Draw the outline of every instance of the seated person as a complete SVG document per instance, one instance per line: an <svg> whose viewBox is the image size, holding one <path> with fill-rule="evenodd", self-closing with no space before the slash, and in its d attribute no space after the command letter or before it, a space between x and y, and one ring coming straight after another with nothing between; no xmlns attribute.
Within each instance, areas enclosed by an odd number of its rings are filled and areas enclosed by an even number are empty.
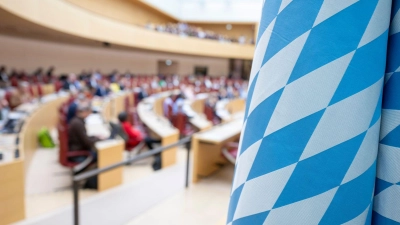
<svg viewBox="0 0 400 225"><path fill-rule="evenodd" d="M73 73L72 72L64 82L62 89L68 91L78 91L82 89L82 86L77 78L76 74Z"/></svg>
<svg viewBox="0 0 400 225"><path fill-rule="evenodd" d="M90 151L95 161L96 161L97 157L96 149L94 144L101 139L95 137L91 137L87 135L85 124L85 118L91 114L91 105L87 102L83 102L78 104L76 116L70 120L68 127L68 145L70 151ZM83 157L74 157L70 159L75 162L82 162L87 158Z"/></svg>
<svg viewBox="0 0 400 225"><path fill-rule="evenodd" d="M122 127L127 136L126 144L126 148L131 149L129 148L133 148L143 141L143 136L140 131L131 126L131 124L126 120L128 120L128 116L127 113L123 112L118 115L118 119L121 124Z"/></svg>
<svg viewBox="0 0 400 225"><path fill-rule="evenodd" d="M24 81L19 83L18 89L12 90L12 92L10 100L10 108L14 108L24 103L26 103L32 100L32 98L29 92L29 85L28 83Z"/></svg>
<svg viewBox="0 0 400 225"><path fill-rule="evenodd" d="M107 96L110 92L110 85L108 81L106 80L102 80L101 85L98 85L95 92L95 96L103 97Z"/></svg>
<svg viewBox="0 0 400 225"><path fill-rule="evenodd" d="M164 116L168 118L171 118L173 114L173 105L174 103L173 96L168 96L168 97L164 99L163 104L163 108ZM171 112L170 110L171 107Z"/></svg>
<svg viewBox="0 0 400 225"><path fill-rule="evenodd" d="M173 112L172 110L173 115L177 115L178 113L183 112L182 107L183 109L184 101L184 97L181 93L176 96L174 102L173 100L172 106Z"/></svg>
<svg viewBox="0 0 400 225"><path fill-rule="evenodd" d="M138 100L140 101L149 96L148 91L148 85L146 84L142 84L140 90L139 94L138 95Z"/></svg>
<svg viewBox="0 0 400 225"><path fill-rule="evenodd" d="M69 123L76 115L77 108L79 104L79 103L84 102L86 96L85 95L82 91L81 93L79 93L74 101L68 106L67 113L67 123Z"/></svg>
<svg viewBox="0 0 400 225"><path fill-rule="evenodd" d="M131 125L127 120L128 118L127 113L123 112L118 115L118 119L120 122L123 129L127 135L127 139L126 144L127 148L131 148L134 147L144 140L145 143L149 150L153 149L153 144L157 143L161 143L161 141L160 140L156 140L149 137L144 138L140 131L131 126ZM155 155L155 159L153 164L152 166L154 170L158 170L161 169L161 153L159 153Z"/></svg>

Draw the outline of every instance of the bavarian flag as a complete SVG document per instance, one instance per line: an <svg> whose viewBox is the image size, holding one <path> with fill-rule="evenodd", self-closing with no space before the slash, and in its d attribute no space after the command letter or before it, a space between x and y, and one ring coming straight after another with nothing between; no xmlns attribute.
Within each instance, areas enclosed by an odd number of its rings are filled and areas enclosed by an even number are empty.
<svg viewBox="0 0 400 225"><path fill-rule="evenodd" d="M373 224L400 224L400 19L400 0L265 0L249 85L249 91L244 122L230 200L227 225L256 225L260 224L283 225L302 224L306 225L321 224L335 225L340 224L356 225Z"/></svg>

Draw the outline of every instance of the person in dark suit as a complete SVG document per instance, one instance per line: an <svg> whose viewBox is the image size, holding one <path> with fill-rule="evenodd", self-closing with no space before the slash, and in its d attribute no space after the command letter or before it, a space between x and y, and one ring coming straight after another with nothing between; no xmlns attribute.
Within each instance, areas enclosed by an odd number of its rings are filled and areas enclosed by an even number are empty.
<svg viewBox="0 0 400 225"><path fill-rule="evenodd" d="M78 105L79 103L84 101L86 96L85 95L82 91L81 93L79 93L76 99L68 106L67 113L67 123L68 123L76 116Z"/></svg>
<svg viewBox="0 0 400 225"><path fill-rule="evenodd" d="M95 94L96 96L103 97L109 94L110 92L109 86L109 82L107 80L103 80L100 86L99 84L96 89Z"/></svg>
<svg viewBox="0 0 400 225"><path fill-rule="evenodd" d="M91 105L87 102L80 102L77 107L77 113L75 117L71 119L68 125L68 145L70 151L89 151L93 157L95 162L97 158L95 143L101 139L95 137L91 137L87 135L85 124L85 118L91 114ZM75 162L83 162L87 157L74 157L70 159Z"/></svg>
<svg viewBox="0 0 400 225"><path fill-rule="evenodd" d="M149 96L148 91L148 86L147 84L143 84L140 89L140 91L138 97L139 101L140 101Z"/></svg>

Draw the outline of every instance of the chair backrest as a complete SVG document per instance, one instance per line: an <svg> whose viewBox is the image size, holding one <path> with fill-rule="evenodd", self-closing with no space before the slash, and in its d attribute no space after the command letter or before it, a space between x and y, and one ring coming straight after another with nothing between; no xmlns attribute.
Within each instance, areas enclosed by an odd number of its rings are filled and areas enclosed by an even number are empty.
<svg viewBox="0 0 400 225"><path fill-rule="evenodd" d="M212 121L214 120L214 112L213 108L207 105L205 105L204 110L204 112L206 116L207 120Z"/></svg>
<svg viewBox="0 0 400 225"><path fill-rule="evenodd" d="M37 84L37 92L39 97L42 97L44 93L43 92L43 88L41 84Z"/></svg>
<svg viewBox="0 0 400 225"><path fill-rule="evenodd" d="M63 85L61 81L57 80L55 83L55 91L58 92L61 90L62 86Z"/></svg>
<svg viewBox="0 0 400 225"><path fill-rule="evenodd" d="M167 108L166 117L171 120L172 120L173 112L173 107L171 104L167 106Z"/></svg>
<svg viewBox="0 0 400 225"><path fill-rule="evenodd" d="M179 112L178 114L173 117L172 122L175 127L179 130L181 134L184 134L185 132L187 121L187 116L183 113Z"/></svg>
<svg viewBox="0 0 400 225"><path fill-rule="evenodd" d="M130 101L128 100L130 100L128 96L127 95L124 99L124 103L125 111L128 113L130 110L131 105L130 107Z"/></svg>
<svg viewBox="0 0 400 225"><path fill-rule="evenodd" d="M135 92L133 93L134 101L134 106L136 107L139 102L139 92Z"/></svg>
<svg viewBox="0 0 400 225"><path fill-rule="evenodd" d="M58 124L57 128L58 132L59 146L59 161L61 165L69 167L68 154L68 149L69 151L68 142L68 133L67 126L65 126L62 124Z"/></svg>

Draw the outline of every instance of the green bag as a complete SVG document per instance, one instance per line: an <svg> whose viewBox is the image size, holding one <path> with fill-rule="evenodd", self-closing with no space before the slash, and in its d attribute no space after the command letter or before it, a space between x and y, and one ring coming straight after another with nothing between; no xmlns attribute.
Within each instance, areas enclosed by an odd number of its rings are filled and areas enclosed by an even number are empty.
<svg viewBox="0 0 400 225"><path fill-rule="evenodd" d="M43 127L44 128L41 128L38 134L38 137L40 146L44 147L45 148L54 148L55 146L55 145L50 134L49 130L47 128Z"/></svg>

